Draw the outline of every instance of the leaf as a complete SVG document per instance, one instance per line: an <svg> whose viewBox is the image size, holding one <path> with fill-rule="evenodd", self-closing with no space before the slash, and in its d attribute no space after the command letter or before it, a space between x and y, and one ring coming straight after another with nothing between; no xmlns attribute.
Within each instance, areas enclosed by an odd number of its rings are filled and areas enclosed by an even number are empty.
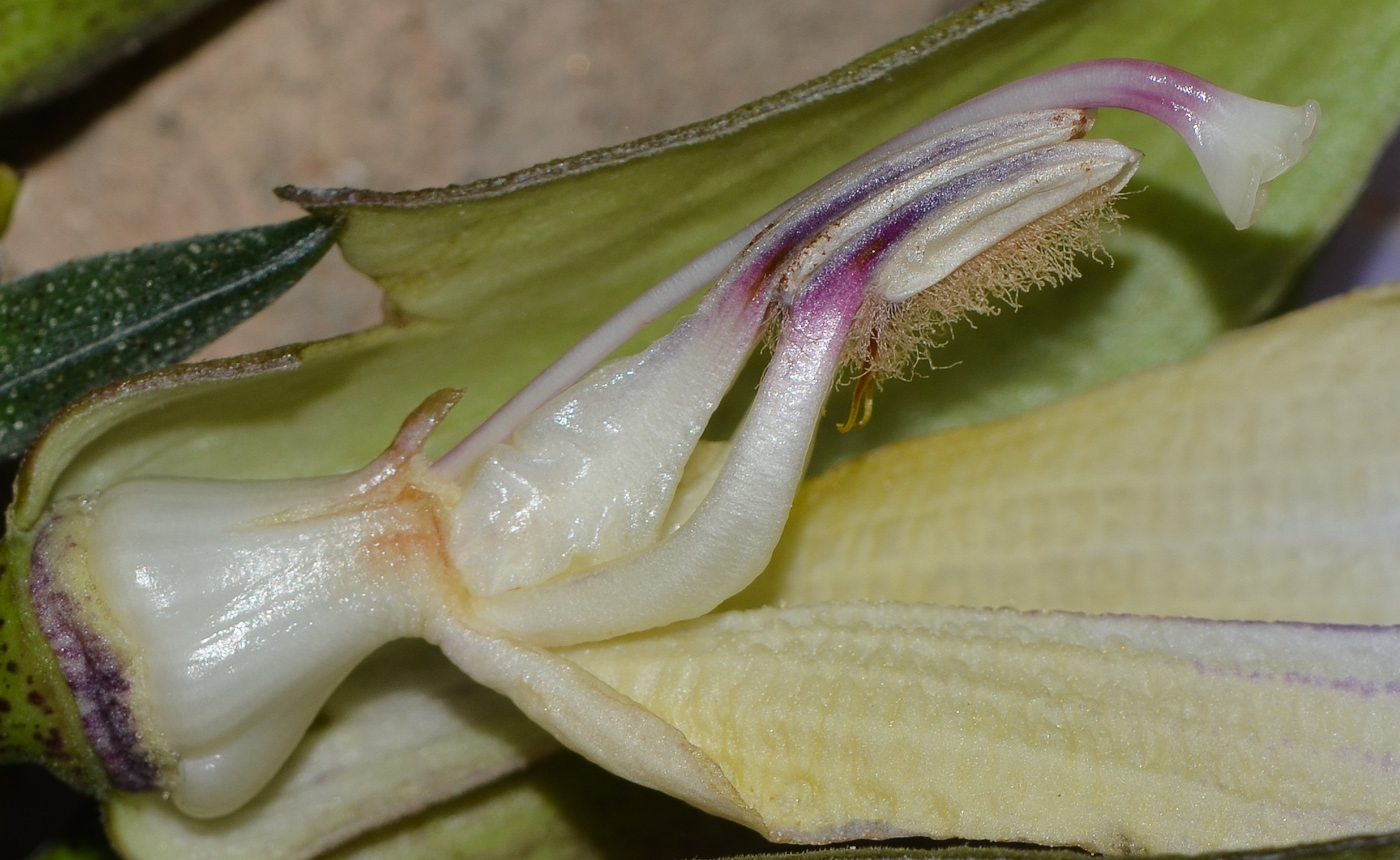
<svg viewBox="0 0 1400 860"><path fill-rule="evenodd" d="M126 0L118 3L102 0L9 0L3 10L4 19L0 32L0 114L30 105L72 86L111 61L131 53L134 45L142 43L207 4L212 0Z"/></svg>
<svg viewBox="0 0 1400 860"><path fill-rule="evenodd" d="M83 394L122 377L175 363L235 326L293 285L329 248L335 237L335 224L315 217L291 222L203 236L77 260L0 284L0 457L18 454L60 408Z"/></svg>
<svg viewBox="0 0 1400 860"><path fill-rule="evenodd" d="M890 446L808 482L798 495L781 543L766 574L726 606L802 605L851 599L1200 617L1370 624L1400 624L1400 539L1394 513L1400 503L1400 353L1399 285L1360 291L1233 335L1192 360L1135 376L1006 421L970 427Z"/></svg>

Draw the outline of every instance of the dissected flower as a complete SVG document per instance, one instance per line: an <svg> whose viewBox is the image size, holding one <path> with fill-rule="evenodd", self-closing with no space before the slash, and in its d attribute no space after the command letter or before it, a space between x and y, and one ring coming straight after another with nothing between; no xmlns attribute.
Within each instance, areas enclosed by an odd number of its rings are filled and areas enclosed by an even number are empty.
<svg viewBox="0 0 1400 860"><path fill-rule="evenodd" d="M333 689L367 654L397 637L427 638L474 679L501 692L566 744L620 774L780 838L812 841L918 833L1070 843L1122 850L1165 845L1182 820L1208 819L1232 786L1193 790L1157 768L1114 788L1135 799L1182 791L1184 812L1134 825L1133 810L1105 803L1100 821L1044 809L1038 789L1014 804L991 781L974 809L942 805L928 780L947 744L996 742L975 732L926 732L932 667L971 659L958 636L988 643L960 696L998 695L999 681L1023 672L1033 688L1063 687L1041 715L1114 701L1111 688L1140 682L1180 698L1188 710L1227 700L1226 719L1245 719L1256 702L1230 699L1250 672L1303 673L1325 689L1342 677L1385 688L1386 660L1364 661L1372 640L1306 628L1221 628L1195 623L859 605L707 615L763 572L783 532L824 403L843 366L856 383L852 425L868 418L870 393L881 377L903 371L949 323L1073 274L1075 254L1096 250L1098 228L1141 156L1116 141L1083 139L1096 105L1132 108L1164 120L1188 140L1229 217L1241 229L1254 220L1269 183L1307 150L1318 109L1255 102L1163 65L1114 59L1066 67L999 89L926 122L818 183L624 309L436 463L417 453L456 398L444 391L421 406L382 456L354 475L274 483L143 479L56 503L38 535L30 581L36 615L77 698L86 735L117 788L165 790L185 813L213 817L239 808L273 776ZM1243 838L1305 838L1389 820L1381 810L1297 812L1312 799L1280 798L1281 779L1258 787L1257 804L1283 810ZM725 445L700 444L702 430L751 353L771 331L773 355L744 421ZM1012 745L995 754L965 747L947 753L953 782L967 783L981 766L1040 788L1060 760ZM644 352L593 367L646 321L713 281L698 310ZM818 705L815 720L847 724L841 748L764 731L766 708L796 713L804 700ZM1157 725L1142 708L1108 728L1157 743ZM1009 712L1007 734L1024 739L1029 725ZM741 707L733 690L748 685L763 693ZM1134 652L1136 664L1103 654L1109 645ZM648 638L626 636L704 617ZM1181 676L1183 658L1200 677Z"/></svg>

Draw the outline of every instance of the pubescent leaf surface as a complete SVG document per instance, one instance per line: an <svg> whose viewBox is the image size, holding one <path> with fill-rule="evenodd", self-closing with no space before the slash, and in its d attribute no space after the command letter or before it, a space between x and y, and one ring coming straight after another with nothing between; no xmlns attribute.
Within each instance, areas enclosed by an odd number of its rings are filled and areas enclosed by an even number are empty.
<svg viewBox="0 0 1400 860"><path fill-rule="evenodd" d="M173 364L220 336L285 292L328 250L336 235L334 222L308 216L290 222L207 235L76 260L0 284L0 458L19 453L57 411L80 396L123 377Z"/></svg>

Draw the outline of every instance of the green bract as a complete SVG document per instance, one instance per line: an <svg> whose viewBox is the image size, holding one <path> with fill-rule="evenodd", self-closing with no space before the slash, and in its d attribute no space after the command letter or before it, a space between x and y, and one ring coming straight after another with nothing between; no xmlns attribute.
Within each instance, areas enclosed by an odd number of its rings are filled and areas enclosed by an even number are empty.
<svg viewBox="0 0 1400 860"><path fill-rule="evenodd" d="M257 312L293 285L332 246L336 225L318 218L302 218L291 222L206 235L76 260L0 284L0 457L17 456L62 406L107 383L179 361Z"/></svg>

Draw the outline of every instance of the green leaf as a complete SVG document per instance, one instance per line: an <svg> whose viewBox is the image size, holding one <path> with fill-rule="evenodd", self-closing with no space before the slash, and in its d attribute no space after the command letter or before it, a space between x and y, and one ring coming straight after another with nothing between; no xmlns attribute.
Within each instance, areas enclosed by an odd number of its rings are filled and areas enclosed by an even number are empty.
<svg viewBox="0 0 1400 860"><path fill-rule="evenodd" d="M0 9L0 114L37 102L76 83L111 61L131 53L132 49L212 1L206 0L9 0Z"/></svg>
<svg viewBox="0 0 1400 860"><path fill-rule="evenodd" d="M335 224L320 218L303 218L291 222L203 236L77 260L0 284L0 457L18 454L63 405L121 377L162 367L182 359L256 312L294 284L328 249L335 236Z"/></svg>

